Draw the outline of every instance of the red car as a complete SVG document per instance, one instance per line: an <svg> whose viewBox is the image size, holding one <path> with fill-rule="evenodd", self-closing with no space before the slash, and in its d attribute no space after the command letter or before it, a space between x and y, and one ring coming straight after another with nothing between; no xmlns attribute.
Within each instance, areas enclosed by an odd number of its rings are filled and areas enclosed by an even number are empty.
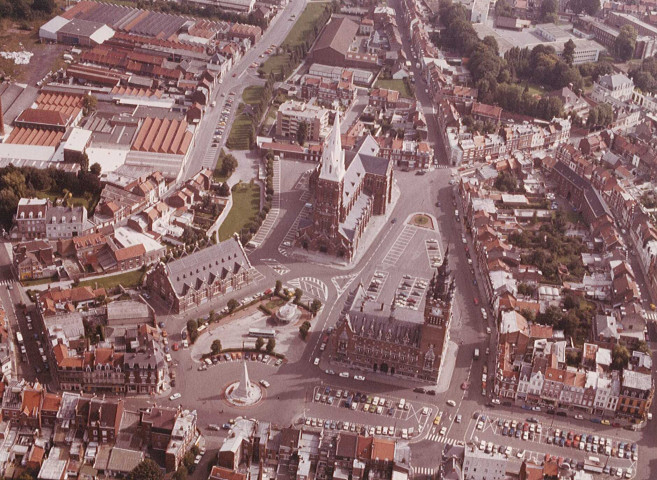
<svg viewBox="0 0 657 480"><path fill-rule="evenodd" d="M475 305L478 305L479 303L479 301L477 297L474 297L474 301L473 299Z"/></svg>
<svg viewBox="0 0 657 480"><path fill-rule="evenodd" d="M469 387L469 386L468 382L463 382L461 385L461 389L463 390L467 390Z"/></svg>
<svg viewBox="0 0 657 480"><path fill-rule="evenodd" d="M178 343L173 343L172 348L174 351L178 351L179 350L179 346Z"/></svg>

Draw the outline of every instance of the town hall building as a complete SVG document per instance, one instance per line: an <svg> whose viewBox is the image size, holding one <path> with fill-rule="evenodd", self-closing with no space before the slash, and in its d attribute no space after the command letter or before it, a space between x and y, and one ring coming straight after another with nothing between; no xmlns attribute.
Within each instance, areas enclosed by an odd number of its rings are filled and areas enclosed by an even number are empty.
<svg viewBox="0 0 657 480"><path fill-rule="evenodd" d="M405 308L395 308L394 302L387 310L382 303L369 301L362 283L358 286L351 304L343 315L329 339L328 348L332 361L371 372L376 372L410 378L431 384L436 384L440 373L449 340L449 332L452 316L452 303L455 285L448 272L446 252L444 261L430 282L424 307L422 314Z"/></svg>
<svg viewBox="0 0 657 480"><path fill-rule="evenodd" d="M379 149L378 143L370 136L364 137L355 150L342 151L339 114L337 114L332 130L324 146L320 163L310 177L309 188L313 195L311 217L300 222L295 245L309 250L323 252L350 260L354 257L366 228L373 215L385 215L392 198L393 175L392 164L389 160L377 156Z"/></svg>

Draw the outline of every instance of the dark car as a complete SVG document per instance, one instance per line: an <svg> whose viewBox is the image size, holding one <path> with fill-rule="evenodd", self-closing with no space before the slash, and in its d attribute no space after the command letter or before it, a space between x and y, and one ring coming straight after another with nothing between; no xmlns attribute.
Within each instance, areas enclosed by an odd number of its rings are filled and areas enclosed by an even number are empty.
<svg viewBox="0 0 657 480"><path fill-rule="evenodd" d="M434 395L436 395L436 391L434 390L428 390L426 393L430 395L436 396Z"/></svg>
<svg viewBox="0 0 657 480"><path fill-rule="evenodd" d="M505 436L508 434L508 427L504 427L502 431L502 435Z"/></svg>
<svg viewBox="0 0 657 480"><path fill-rule="evenodd" d="M417 387L412 390L416 393L424 393L427 391L422 387Z"/></svg>

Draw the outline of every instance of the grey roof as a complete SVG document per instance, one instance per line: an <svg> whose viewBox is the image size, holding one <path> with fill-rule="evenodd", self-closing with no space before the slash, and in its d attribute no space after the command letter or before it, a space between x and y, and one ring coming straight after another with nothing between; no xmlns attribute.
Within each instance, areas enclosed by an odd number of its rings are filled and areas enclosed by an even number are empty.
<svg viewBox="0 0 657 480"><path fill-rule="evenodd" d="M590 184L586 179L582 177L573 170L568 166L561 162L556 162L553 168L554 171L575 186L583 190L588 188Z"/></svg>
<svg viewBox="0 0 657 480"><path fill-rule="evenodd" d="M113 447L111 453L107 466L107 470L114 472L123 472L127 473L133 470L144 458L144 453L141 451L130 450L116 447Z"/></svg>
<svg viewBox="0 0 657 480"><path fill-rule="evenodd" d="M388 317L383 317L369 313L361 313L357 311L350 311L348 317L350 323L353 331L360 336L389 341L391 343L407 345L419 349L421 337L421 324L408 322Z"/></svg>
<svg viewBox="0 0 657 480"><path fill-rule="evenodd" d="M614 74L605 75L599 78L598 83L602 86L610 90L618 88L628 83L633 84L632 80L623 74L618 73Z"/></svg>
<svg viewBox="0 0 657 480"><path fill-rule="evenodd" d="M139 319L150 318L150 311L148 305L139 301L129 300L125 300L123 301L116 301L112 302L107 305L107 313L108 321L128 319Z"/></svg>
<svg viewBox="0 0 657 480"><path fill-rule="evenodd" d="M348 52L348 50L358 31L358 26L355 22L345 17L340 18L333 18L328 24L317 41L314 48L315 51L327 48L330 48L344 55Z"/></svg>
<svg viewBox="0 0 657 480"><path fill-rule="evenodd" d="M70 35L77 35L89 37L105 25L104 23L93 21L85 20L78 18L74 18L69 22L65 25L60 28L58 32L59 33Z"/></svg>
<svg viewBox="0 0 657 480"><path fill-rule="evenodd" d="M584 196L586 201L596 218L597 218L606 214L612 216L612 214L606 202L598 191L591 186L584 191Z"/></svg>
<svg viewBox="0 0 657 480"><path fill-rule="evenodd" d="M70 207L58 206L49 208L46 213L46 221L50 224L54 219L56 223L65 223L82 222L84 213L85 207ZM65 222L61 221L65 218Z"/></svg>
<svg viewBox="0 0 657 480"><path fill-rule="evenodd" d="M625 369L623 372L622 386L625 388L630 388L640 390L648 390L652 388L652 378L650 374L641 373L639 372Z"/></svg>
<svg viewBox="0 0 657 480"><path fill-rule="evenodd" d="M185 295L189 288L199 289L202 285L213 283L217 278L223 279L233 275L244 269L250 269L251 265L238 239L231 237L231 238L174 261L167 264L166 269L169 280L177 295Z"/></svg>

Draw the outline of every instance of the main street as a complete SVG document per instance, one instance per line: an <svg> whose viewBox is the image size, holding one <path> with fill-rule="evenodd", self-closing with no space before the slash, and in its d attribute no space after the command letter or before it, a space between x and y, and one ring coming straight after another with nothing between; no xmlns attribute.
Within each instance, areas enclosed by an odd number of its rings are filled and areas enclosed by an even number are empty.
<svg viewBox="0 0 657 480"><path fill-rule="evenodd" d="M214 132L227 98L233 92L235 100L232 107L230 121L234 118L235 112L241 98L241 93L247 86L262 84L262 80L257 78L249 73L249 68L252 63L263 61L260 57L272 45L280 46L296 22L290 20L298 17L303 11L308 0L291 0L271 23L258 42L235 64L222 81L215 89L211 101L217 102L215 107L208 106L196 133L190 155L180 181L184 181L192 176L205 166L204 162L207 153L213 143ZM224 137L226 139L230 128L230 123L228 121ZM215 168L213 163L209 168ZM213 161L216 163L216 154Z"/></svg>

